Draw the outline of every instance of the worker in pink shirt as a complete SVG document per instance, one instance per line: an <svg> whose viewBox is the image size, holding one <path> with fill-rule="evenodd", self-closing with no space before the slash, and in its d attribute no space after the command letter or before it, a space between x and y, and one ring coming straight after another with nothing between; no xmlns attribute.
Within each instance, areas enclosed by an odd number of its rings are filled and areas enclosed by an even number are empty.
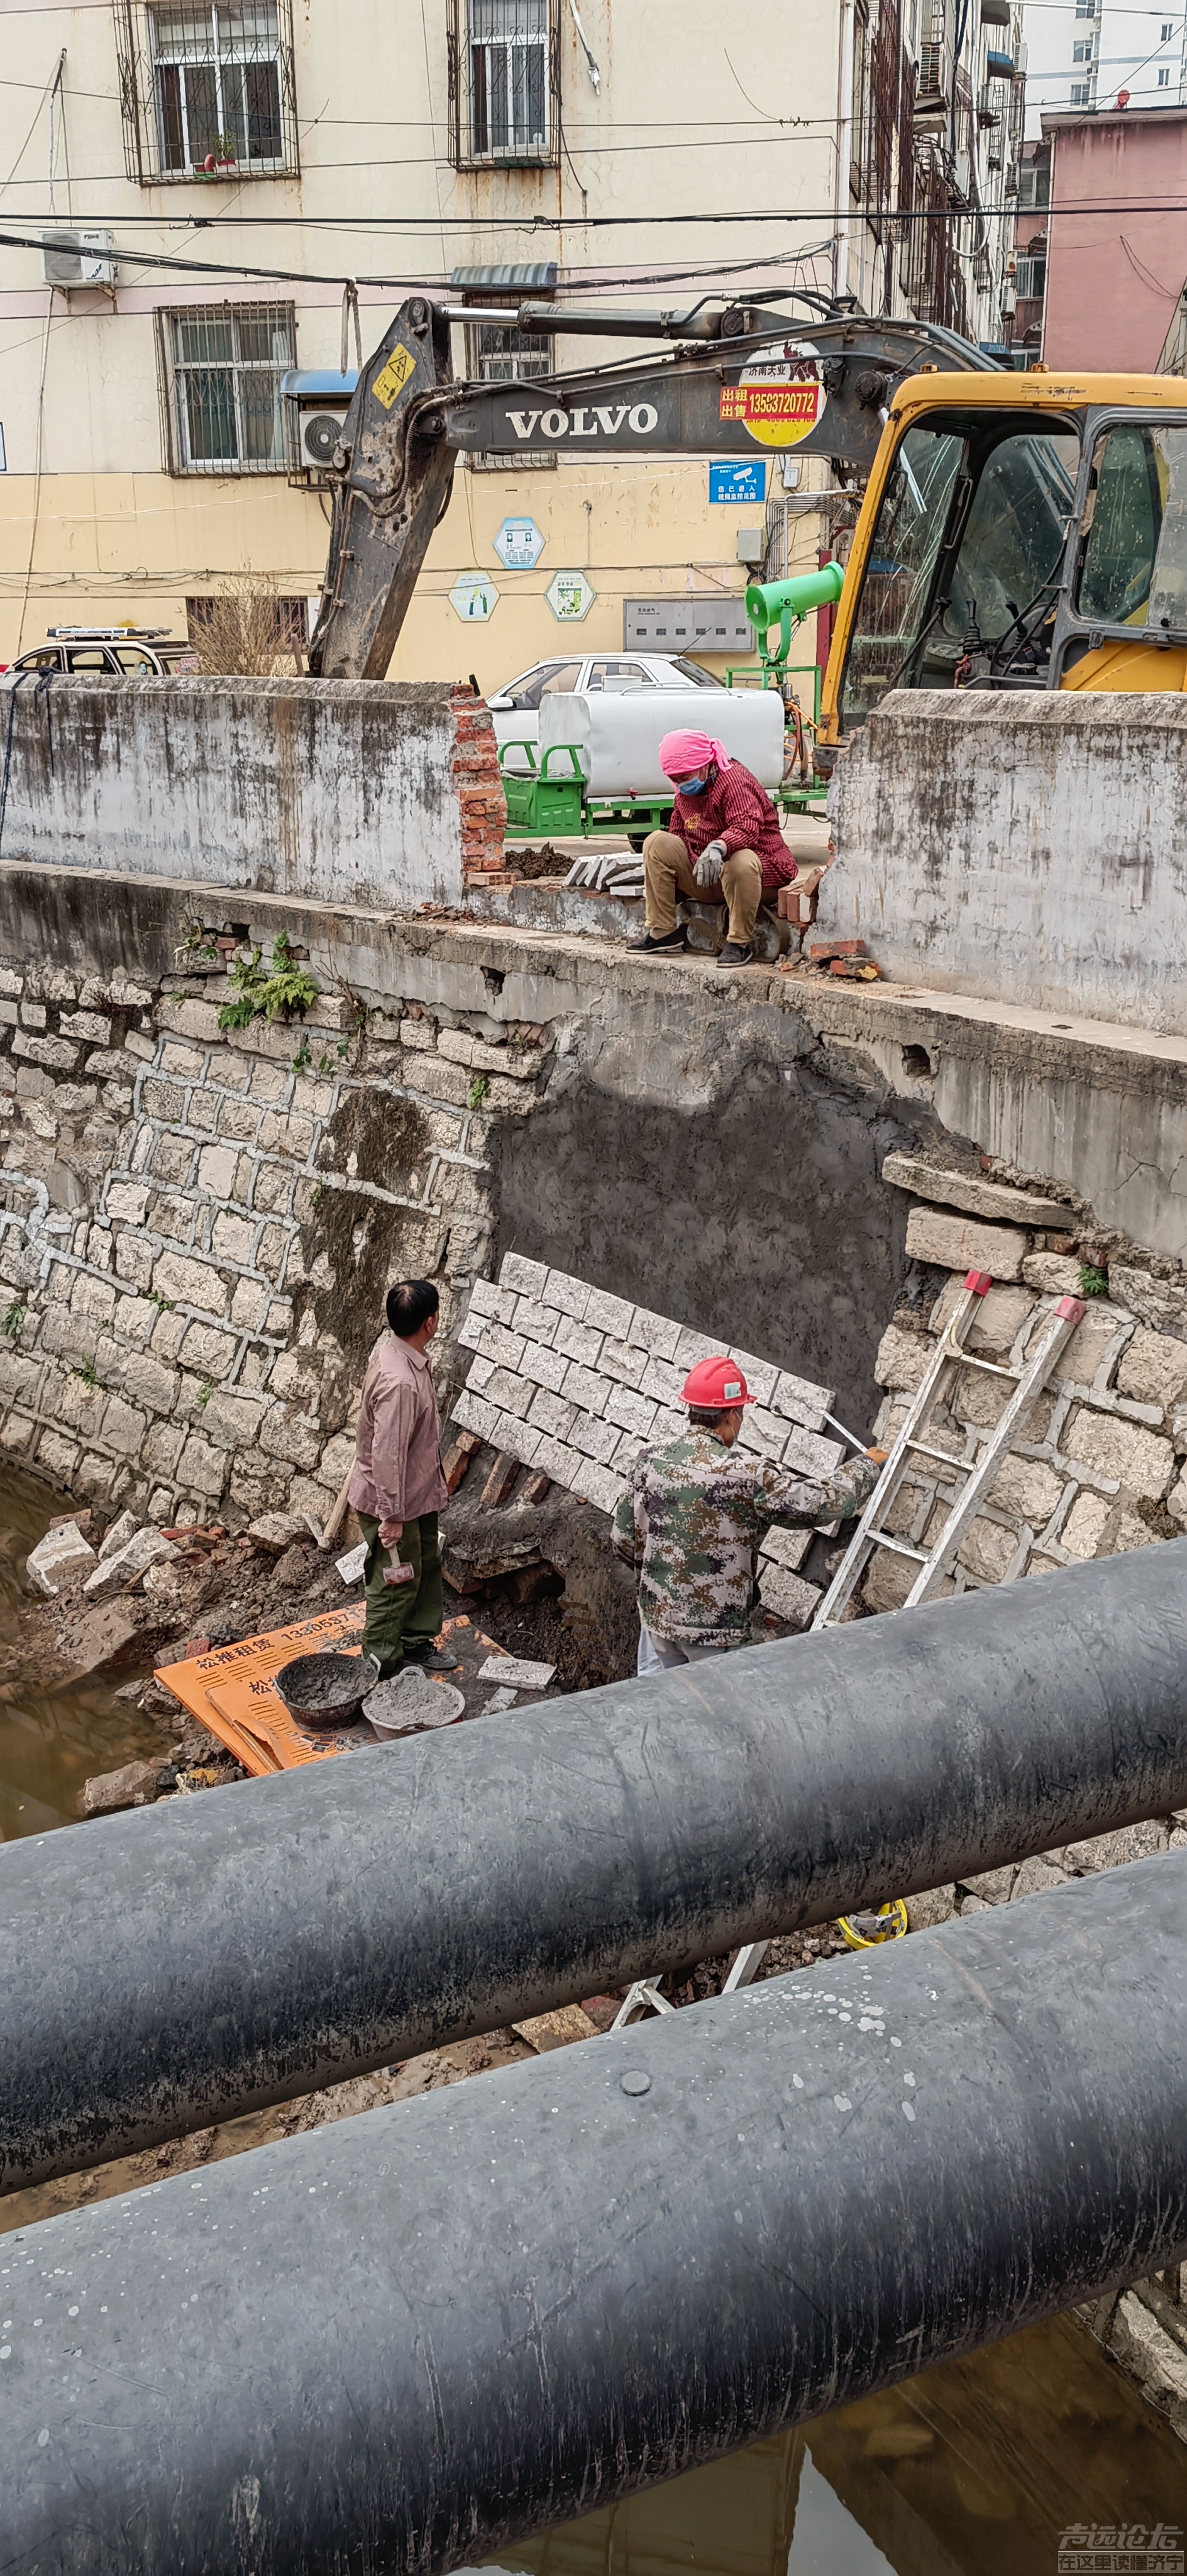
<svg viewBox="0 0 1187 2576"><path fill-rule="evenodd" d="M716 961L720 969L738 968L752 962L752 936L761 899L797 877L797 864L782 836L777 811L760 781L717 740L690 729L665 734L659 746L660 767L676 788L670 829L653 831L644 842L645 934L628 944L634 950L651 953L683 949L687 933L677 917L677 898L728 906L728 938Z"/></svg>
<svg viewBox="0 0 1187 2576"><path fill-rule="evenodd" d="M381 1679L392 1678L410 1661L429 1672L451 1670L457 1659L436 1646L444 1615L438 1517L448 1493L440 1459L440 1421L426 1353L439 1322L439 1295L433 1283L417 1279L392 1286L386 1300L387 1329L373 1348L364 1380L354 1468L347 1493L366 1542L364 1651L379 1658ZM403 1564L410 1568L411 1578L386 1579Z"/></svg>

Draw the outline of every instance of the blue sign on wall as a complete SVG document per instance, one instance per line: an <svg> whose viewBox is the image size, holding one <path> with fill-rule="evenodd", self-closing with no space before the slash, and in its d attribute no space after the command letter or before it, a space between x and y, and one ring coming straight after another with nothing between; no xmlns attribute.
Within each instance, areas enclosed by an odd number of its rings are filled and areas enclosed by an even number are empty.
<svg viewBox="0 0 1187 2576"><path fill-rule="evenodd" d="M746 460L711 462L709 468L709 499L711 504L762 505L766 497L766 460Z"/></svg>

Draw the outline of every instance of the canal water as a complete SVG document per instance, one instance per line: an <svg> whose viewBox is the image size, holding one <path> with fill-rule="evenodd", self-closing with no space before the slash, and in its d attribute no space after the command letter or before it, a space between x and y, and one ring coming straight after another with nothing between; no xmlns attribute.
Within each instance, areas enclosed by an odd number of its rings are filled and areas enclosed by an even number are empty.
<svg viewBox="0 0 1187 2576"><path fill-rule="evenodd" d="M802 2431L770 2440L601 2512L577 2520L493 2562L510 2576L886 2576L1117 2576L1187 2576L1187 2450L1076 2320L1064 2317L836 2412ZM160 1733L112 1689L94 1685L50 1690L0 1680L0 1841L72 1822L86 1776L160 1749ZM11 1641L22 1559L53 1518L70 1506L29 1477L5 1469L0 1495L0 1654ZM242 2121L242 2147L255 2143L255 2122Z"/></svg>
<svg viewBox="0 0 1187 2576"><path fill-rule="evenodd" d="M47 1689L38 1687L35 1676L4 1677L3 1655L15 1638L15 1613L22 1594L21 1564L53 1519L71 1508L70 1498L62 1499L43 1484L5 1464L0 1470L0 1842L35 1834L76 1820L78 1794L88 1776L109 1771L134 1758L160 1755L165 1746L160 1731L112 1687L91 1683Z"/></svg>

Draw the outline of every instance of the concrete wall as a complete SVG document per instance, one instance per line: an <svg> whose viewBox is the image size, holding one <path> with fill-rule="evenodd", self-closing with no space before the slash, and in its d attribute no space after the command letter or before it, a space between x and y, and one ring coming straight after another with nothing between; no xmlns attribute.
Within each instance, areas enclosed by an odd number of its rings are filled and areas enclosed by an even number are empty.
<svg viewBox="0 0 1187 2576"><path fill-rule="evenodd" d="M1012 697L895 691L872 717L839 763L829 803L839 858L821 890L820 925L831 935L864 935L887 975L897 982L1114 1021L1149 1032L1187 1033L1187 708L1180 696L1027 694Z"/></svg>
<svg viewBox="0 0 1187 2576"><path fill-rule="evenodd" d="M188 678L164 681L64 680L38 695L31 680L0 701L5 743L12 712L12 755L3 825L4 857L135 872L225 889L249 889L413 910L423 902L458 904L468 868L501 867L503 806L490 720L465 687L286 679Z"/></svg>

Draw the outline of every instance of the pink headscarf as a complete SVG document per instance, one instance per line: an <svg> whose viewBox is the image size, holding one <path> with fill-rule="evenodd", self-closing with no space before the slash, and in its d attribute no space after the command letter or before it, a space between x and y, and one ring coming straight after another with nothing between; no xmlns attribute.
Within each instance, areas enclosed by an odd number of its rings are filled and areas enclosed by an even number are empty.
<svg viewBox="0 0 1187 2576"><path fill-rule="evenodd" d="M721 742L695 730L678 730L667 733L660 742L658 756L661 769L669 779L692 776L714 761L721 770L729 766L731 757Z"/></svg>

